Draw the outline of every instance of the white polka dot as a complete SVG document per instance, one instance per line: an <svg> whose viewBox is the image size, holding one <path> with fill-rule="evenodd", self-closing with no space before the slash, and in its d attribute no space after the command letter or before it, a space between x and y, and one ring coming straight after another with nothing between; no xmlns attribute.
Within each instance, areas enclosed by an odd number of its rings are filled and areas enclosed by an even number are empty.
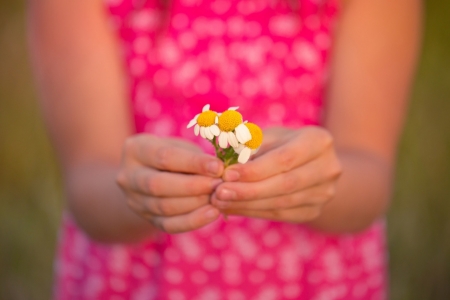
<svg viewBox="0 0 450 300"><path fill-rule="evenodd" d="M149 276L149 269L144 266L139 264L132 266L132 273L134 277L141 279L143 279Z"/></svg>
<svg viewBox="0 0 450 300"><path fill-rule="evenodd" d="M263 270L270 270L274 265L274 257L268 254L264 254L259 256L256 262L257 267Z"/></svg>
<svg viewBox="0 0 450 300"><path fill-rule="evenodd" d="M210 20L207 25L209 30L209 34L212 36L219 37L224 35L226 28L224 22L220 19L212 19L214 20Z"/></svg>
<svg viewBox="0 0 450 300"><path fill-rule="evenodd" d="M161 106L159 102L152 100L150 100L146 102L144 108L144 113L146 117L151 118L155 118L159 116L161 112Z"/></svg>
<svg viewBox="0 0 450 300"><path fill-rule="evenodd" d="M160 255L155 251L150 249L145 251L143 257L145 262L150 266L155 266L159 265L161 258L160 260Z"/></svg>
<svg viewBox="0 0 450 300"><path fill-rule="evenodd" d="M127 285L126 281L120 278L116 277L112 277L110 280L110 285L113 290L119 292L125 291L127 287Z"/></svg>
<svg viewBox="0 0 450 300"><path fill-rule="evenodd" d="M216 1L211 1L211 9L217 14L223 14L228 11L231 5L231 2L226 0L214 0Z"/></svg>
<svg viewBox="0 0 450 300"><path fill-rule="evenodd" d="M260 284L265 278L265 274L263 272L256 270L253 271L252 270L248 276L250 282L254 284Z"/></svg>
<svg viewBox="0 0 450 300"><path fill-rule="evenodd" d="M199 17L193 21L192 26L193 31L196 33L199 38L204 37L208 32L208 20L204 17Z"/></svg>
<svg viewBox="0 0 450 300"><path fill-rule="evenodd" d="M131 21L131 26L136 30L140 30L147 31L154 30L159 24L160 20L160 16L159 12L151 10L139 10L132 16Z"/></svg>
<svg viewBox="0 0 450 300"><path fill-rule="evenodd" d="M227 244L227 240L223 235L219 234L215 234L215 235L211 237L211 242L212 246L219 249L223 249Z"/></svg>
<svg viewBox="0 0 450 300"><path fill-rule="evenodd" d="M367 283L370 287L375 288L381 286L383 282L383 276L380 274L375 274L371 276L370 276Z"/></svg>
<svg viewBox="0 0 450 300"><path fill-rule="evenodd" d="M167 67L171 67L175 65L180 59L181 54L176 43L171 40L167 39L162 42L158 48L158 56L160 60L161 64L162 64Z"/></svg>
<svg viewBox="0 0 450 300"><path fill-rule="evenodd" d="M204 269L205 269L208 271L215 271L219 269L220 265L220 260L218 257L210 255L207 255L203 260L202 264Z"/></svg>
<svg viewBox="0 0 450 300"><path fill-rule="evenodd" d="M274 286L266 286L262 287L259 293L255 298L255 299L262 300L272 300L281 299L278 289Z"/></svg>
<svg viewBox="0 0 450 300"><path fill-rule="evenodd" d="M298 32L300 28L299 18L297 16L291 15L293 16L287 15L279 15L271 18L269 22L269 28L271 32L275 35L286 37L294 37Z"/></svg>
<svg viewBox="0 0 450 300"><path fill-rule="evenodd" d="M232 17L228 19L227 26L228 34L232 37L242 36L244 29L244 22L243 18L239 17Z"/></svg>
<svg viewBox="0 0 450 300"><path fill-rule="evenodd" d="M254 1L242 0L238 2L238 4L237 8L240 13L246 15L253 13L256 9L256 5L255 5Z"/></svg>
<svg viewBox="0 0 450 300"><path fill-rule="evenodd" d="M104 287L105 281L104 283L104 278L98 275L90 275L86 280L86 284L85 289L86 297L94 299L97 298L98 294Z"/></svg>
<svg viewBox="0 0 450 300"><path fill-rule="evenodd" d="M263 234L262 239L263 243L267 246L269 247L273 247L279 244L281 238L279 234L276 230L272 229ZM281 112L281 109L280 108L284 109L284 107L280 104L273 104L271 107L270 111L273 111L275 107L275 112L277 113ZM278 112L277 110L278 108Z"/></svg>
<svg viewBox="0 0 450 300"><path fill-rule="evenodd" d="M134 51L138 54L145 54L150 51L151 45L151 40L147 37L143 36L145 37L139 37L135 39L133 43L133 47Z"/></svg>
<svg viewBox="0 0 450 300"><path fill-rule="evenodd" d="M184 294L179 290L173 290L173 289L168 292L168 299L171 300L185 300L186 298Z"/></svg>
<svg viewBox="0 0 450 300"><path fill-rule="evenodd" d="M310 44L306 42L300 41L298 41L293 44L293 53L295 58L300 65L307 68L311 69L317 66L319 62L319 55L316 49Z"/></svg>
<svg viewBox="0 0 450 300"><path fill-rule="evenodd" d="M205 284L208 280L208 277L206 273L202 271L194 271L191 275L190 277L192 282L196 284L201 285Z"/></svg>
<svg viewBox="0 0 450 300"><path fill-rule="evenodd" d="M170 283L173 284L177 284L181 283L183 279L183 275L181 271L177 269L172 267L165 270L164 275L165 279Z"/></svg>
<svg viewBox="0 0 450 300"><path fill-rule="evenodd" d="M160 70L156 71L153 77L155 85L162 87L166 86L169 82L169 75L167 70L163 69L158 69Z"/></svg>
<svg viewBox="0 0 450 300"><path fill-rule="evenodd" d="M230 300L246 300L246 297L241 291L237 290L232 290L228 292L228 296L227 299Z"/></svg>
<svg viewBox="0 0 450 300"><path fill-rule="evenodd" d="M252 79L247 79L243 81L242 86L242 92L245 97L251 97L255 96L258 92L259 88L258 83L256 80Z"/></svg>
<svg viewBox="0 0 450 300"><path fill-rule="evenodd" d="M269 106L269 119L274 122L277 122L283 120L285 115L286 115L286 110L284 106L279 103L275 103ZM279 238L278 234L277 236L273 230L271 233L267 233L264 237L264 242L268 245L273 245L272 248L277 242L278 244Z"/></svg>
<svg viewBox="0 0 450 300"><path fill-rule="evenodd" d="M218 300L222 299L222 291L215 287L206 287L196 299L199 300Z"/></svg>
<svg viewBox="0 0 450 300"><path fill-rule="evenodd" d="M287 299L296 299L300 296L301 290L300 286L297 284L290 284L283 287L283 296Z"/></svg>
<svg viewBox="0 0 450 300"><path fill-rule="evenodd" d="M197 42L197 37L192 32L188 31L180 34L178 38L179 40L180 45L185 49L190 50L194 48L196 46Z"/></svg>
<svg viewBox="0 0 450 300"><path fill-rule="evenodd" d="M328 49L331 45L331 40L329 36L327 34L323 33L320 33L315 36L314 41L318 48L319 47L321 49Z"/></svg>
<svg viewBox="0 0 450 300"><path fill-rule="evenodd" d="M179 30L182 29L186 28L188 25L189 21L188 17L184 14L178 13L172 19L172 24L174 28Z"/></svg>
<svg viewBox="0 0 450 300"><path fill-rule="evenodd" d="M199 94L204 94L208 93L211 87L211 85L210 81L207 77L203 76L199 78L194 82L194 90Z"/></svg>

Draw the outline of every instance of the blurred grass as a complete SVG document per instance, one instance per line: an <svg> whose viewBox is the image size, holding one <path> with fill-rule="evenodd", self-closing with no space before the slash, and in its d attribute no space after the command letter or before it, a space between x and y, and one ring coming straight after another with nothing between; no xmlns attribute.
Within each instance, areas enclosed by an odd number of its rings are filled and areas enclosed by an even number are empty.
<svg viewBox="0 0 450 300"><path fill-rule="evenodd" d="M392 207L388 217L390 262L391 299L450 299L450 128L450 31L449 26L450 2L443 0L428 0L426 4L426 27L423 54L411 102L408 120L398 158L397 180ZM0 4L0 299L34 300L32 299L50 299L52 276L52 263L62 202L59 174L36 105L36 97L31 78L25 44L24 5L21 1L3 0Z"/></svg>

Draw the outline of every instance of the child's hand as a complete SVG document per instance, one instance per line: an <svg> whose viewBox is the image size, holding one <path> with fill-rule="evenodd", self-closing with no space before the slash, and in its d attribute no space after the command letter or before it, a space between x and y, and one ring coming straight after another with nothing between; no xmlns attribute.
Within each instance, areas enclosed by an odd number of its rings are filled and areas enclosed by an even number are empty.
<svg viewBox="0 0 450 300"><path fill-rule="evenodd" d="M245 164L233 165L225 170L223 178L225 182L218 186L212 198L212 203L225 213L298 223L310 221L319 216L324 205L333 198L337 179L342 171L335 152L332 138L326 130L318 127L308 127L300 130L292 130L280 128L264 131L265 141L260 151L255 159Z"/></svg>
<svg viewBox="0 0 450 300"><path fill-rule="evenodd" d="M210 197L217 185L223 181L219 178L223 172L223 163L215 157L205 154L197 147L190 143L180 140L156 137L151 135L142 134L129 138L125 144L121 170L117 177L117 182L125 193L127 198L128 206L139 215L146 219L158 228L166 232L175 233L193 230L208 224L219 217L220 212L210 204Z"/></svg>

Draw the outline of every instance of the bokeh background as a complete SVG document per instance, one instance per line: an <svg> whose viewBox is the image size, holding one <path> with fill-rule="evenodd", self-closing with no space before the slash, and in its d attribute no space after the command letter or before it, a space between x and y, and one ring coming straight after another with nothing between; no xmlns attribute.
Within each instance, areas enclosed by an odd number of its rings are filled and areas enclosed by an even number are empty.
<svg viewBox="0 0 450 300"><path fill-rule="evenodd" d="M399 151L397 177L392 206L388 218L390 262L391 299L450 299L450 22L450 0L429 0L425 2L425 29L422 55L412 96L408 120ZM51 147L45 133L36 102L36 92L32 82L25 41L25 1L1 0L0 5L0 299L11 300L51 299L52 263L63 201L60 178Z"/></svg>

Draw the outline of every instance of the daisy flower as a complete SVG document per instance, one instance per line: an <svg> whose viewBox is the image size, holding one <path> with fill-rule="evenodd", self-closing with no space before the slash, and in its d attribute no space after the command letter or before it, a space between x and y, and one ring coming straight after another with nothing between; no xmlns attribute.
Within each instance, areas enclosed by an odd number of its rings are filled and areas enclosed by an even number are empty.
<svg viewBox="0 0 450 300"><path fill-rule="evenodd" d="M238 147L234 147L235 152L239 154L238 162L242 164L246 163L249 159L251 155L255 154L259 149L262 143L263 138L263 134L261 129L255 124L251 123L243 123L249 131L251 135L251 139L245 143L238 145Z"/></svg>
<svg viewBox="0 0 450 300"><path fill-rule="evenodd" d="M244 125L242 115L236 111L239 107L231 107L221 114L218 118L218 128L220 129L219 142L219 146L222 148L227 148L229 143L233 148L239 147L239 143L243 144L249 141L251 137L249 129Z"/></svg>
<svg viewBox="0 0 450 300"><path fill-rule="evenodd" d="M218 121L218 114L210 109L210 105L206 104L202 109L202 113L198 114L191 120L187 126L188 129L195 125L194 130L195 135L198 136L200 132L201 137L211 140L216 136L219 136L220 132L219 127L216 125Z"/></svg>

